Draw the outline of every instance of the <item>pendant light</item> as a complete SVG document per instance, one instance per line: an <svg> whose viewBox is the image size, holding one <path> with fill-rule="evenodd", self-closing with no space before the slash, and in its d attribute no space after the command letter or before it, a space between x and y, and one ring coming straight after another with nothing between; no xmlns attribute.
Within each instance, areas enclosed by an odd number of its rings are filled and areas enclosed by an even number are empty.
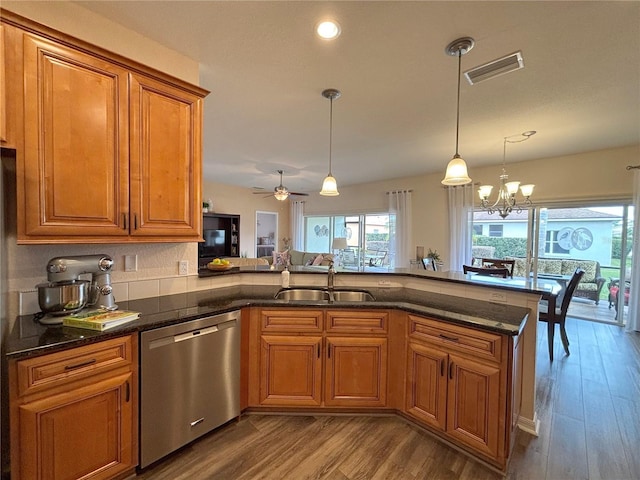
<svg viewBox="0 0 640 480"><path fill-rule="evenodd" d="M332 175L331 169L332 163L332 129L333 107L333 100L339 98L341 95L340 91L333 89L327 89L322 92L322 96L330 100L330 104L329 147L329 172L326 178L324 179L321 191L319 193L324 196L339 196L336 179Z"/></svg>
<svg viewBox="0 0 640 480"><path fill-rule="evenodd" d="M456 135L456 147L454 156L449 162L447 166L445 177L441 182L444 185L451 186L468 184L472 181L467 172L467 167L465 162L458 153L459 128L460 106L460 89L461 67L461 57L473 48L475 41L469 37L463 37L452 42L446 47L445 52L449 55L458 57L457 102Z"/></svg>

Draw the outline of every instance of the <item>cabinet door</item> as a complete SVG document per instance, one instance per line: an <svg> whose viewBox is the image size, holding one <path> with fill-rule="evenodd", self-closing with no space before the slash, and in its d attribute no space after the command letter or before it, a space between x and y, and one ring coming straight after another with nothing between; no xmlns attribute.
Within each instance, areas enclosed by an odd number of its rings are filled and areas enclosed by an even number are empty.
<svg viewBox="0 0 640 480"><path fill-rule="evenodd" d="M495 458L499 453L499 431L505 429L505 419L500 417L500 370L498 366L487 365L456 355L450 355L448 371L449 378L448 397L447 430L452 437L480 452Z"/></svg>
<svg viewBox="0 0 640 480"><path fill-rule="evenodd" d="M131 74L131 165L130 180L131 202L131 236L180 237L196 239L201 237L201 156L202 98L194 94L141 75Z"/></svg>
<svg viewBox="0 0 640 480"><path fill-rule="evenodd" d="M131 397L132 373L125 373L89 386L77 388L61 394L24 404L19 407L20 437L19 453L20 479L52 480L78 478L106 479L133 468L135 463L132 423L133 401Z"/></svg>
<svg viewBox="0 0 640 480"><path fill-rule="evenodd" d="M325 392L325 405L338 406L386 406L387 379L387 339L375 337L369 338L327 337L327 354Z"/></svg>
<svg viewBox="0 0 640 480"><path fill-rule="evenodd" d="M423 422L444 432L446 426L447 400L447 379L448 357L447 353L426 345L410 342L408 346L406 396L406 412Z"/></svg>
<svg viewBox="0 0 640 480"><path fill-rule="evenodd" d="M5 26L0 23L0 144L4 144L7 143L8 135L7 137L6 116L7 101L6 96L6 80L5 57Z"/></svg>
<svg viewBox="0 0 640 480"><path fill-rule="evenodd" d="M291 406L296 405L317 406L321 405L321 336L261 336L260 396L260 404L265 405L272 405Z"/></svg>
<svg viewBox="0 0 640 480"><path fill-rule="evenodd" d="M24 243L43 241L45 237L126 236L125 216L128 211L128 167L129 163L128 138L128 91L126 70L108 62L65 46L25 33L24 38L25 139L24 163L18 162L18 216L19 220L18 239Z"/></svg>

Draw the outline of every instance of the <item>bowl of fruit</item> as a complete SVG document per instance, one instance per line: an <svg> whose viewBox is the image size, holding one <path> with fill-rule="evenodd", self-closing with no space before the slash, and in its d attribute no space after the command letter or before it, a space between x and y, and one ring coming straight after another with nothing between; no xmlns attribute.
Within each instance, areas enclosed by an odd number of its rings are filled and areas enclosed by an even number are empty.
<svg viewBox="0 0 640 480"><path fill-rule="evenodd" d="M214 271L219 271L228 270L232 268L233 266L230 262L229 260L225 259L215 258L215 259L208 263L207 266L208 269Z"/></svg>

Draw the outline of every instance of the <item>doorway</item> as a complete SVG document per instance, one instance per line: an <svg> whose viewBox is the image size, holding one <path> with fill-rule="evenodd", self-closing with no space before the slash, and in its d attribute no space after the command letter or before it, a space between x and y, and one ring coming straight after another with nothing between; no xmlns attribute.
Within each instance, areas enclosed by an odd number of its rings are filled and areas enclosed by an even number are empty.
<svg viewBox="0 0 640 480"><path fill-rule="evenodd" d="M256 211L255 231L256 233L256 247L255 254L256 258L271 256L276 248L276 245L278 237L278 212Z"/></svg>

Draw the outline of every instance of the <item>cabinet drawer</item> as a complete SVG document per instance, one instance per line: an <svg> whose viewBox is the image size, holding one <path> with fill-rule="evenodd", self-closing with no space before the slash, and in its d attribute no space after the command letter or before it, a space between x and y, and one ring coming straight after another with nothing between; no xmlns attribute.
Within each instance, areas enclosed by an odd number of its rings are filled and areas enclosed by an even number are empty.
<svg viewBox="0 0 640 480"><path fill-rule="evenodd" d="M327 311L327 319L326 332L354 333L359 334L364 333L373 333L386 334L388 330L389 313L384 310L363 311L355 310L331 310Z"/></svg>
<svg viewBox="0 0 640 480"><path fill-rule="evenodd" d="M439 321L426 318L409 315L409 337L418 340L427 341L441 346L445 346L450 349L472 354L478 357L500 362L502 351L502 336L498 334L447 324Z"/></svg>
<svg viewBox="0 0 640 480"><path fill-rule="evenodd" d="M262 310L261 315L261 326L262 332L296 332L301 333L318 332L322 332L323 328L323 310L293 309L286 309L284 310Z"/></svg>
<svg viewBox="0 0 640 480"><path fill-rule="evenodd" d="M79 347L56 353L19 361L17 367L19 395L24 396L44 389L53 387L109 370L132 364L132 344L131 336L125 336L100 342L95 344Z"/></svg>

